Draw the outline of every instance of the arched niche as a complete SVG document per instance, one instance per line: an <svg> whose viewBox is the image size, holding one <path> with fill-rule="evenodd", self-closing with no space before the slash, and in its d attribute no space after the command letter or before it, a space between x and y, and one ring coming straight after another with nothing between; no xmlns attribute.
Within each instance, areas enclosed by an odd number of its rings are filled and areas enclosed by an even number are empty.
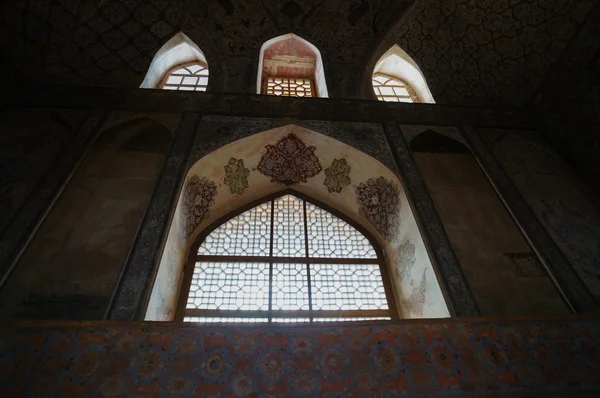
<svg viewBox="0 0 600 398"><path fill-rule="evenodd" d="M176 34L159 49L152 60L146 75L139 88L159 88L160 84L168 72L180 65L185 65L196 62L209 66L208 65L206 58L202 51L188 36L181 32Z"/></svg>
<svg viewBox="0 0 600 398"><path fill-rule="evenodd" d="M410 137L410 147L421 176L435 205L477 305L483 316L527 316L539 314L553 315L566 314L569 310L556 287L508 211L476 159L456 129L447 127L436 127L414 126L413 130L402 127L403 132Z"/></svg>
<svg viewBox="0 0 600 398"><path fill-rule="evenodd" d="M260 48L257 81L257 93L262 94L263 78L270 75L281 77L301 77L299 76L283 76L277 74L277 69L281 67L285 74L291 70L296 70L307 76L311 76L314 80L316 88L316 97L327 98L328 93L322 58L321 54L317 47L308 41L292 33L288 33L268 40ZM296 66L305 63L301 68Z"/></svg>
<svg viewBox="0 0 600 398"><path fill-rule="evenodd" d="M403 50L398 45L394 45L383 55L375 65L372 75L375 76L381 74L398 79L406 83L413 89L421 103L435 103L434 99L423 74L414 60Z"/></svg>
<svg viewBox="0 0 600 398"><path fill-rule="evenodd" d="M103 319L110 299L115 289L141 221L163 166L172 135L164 126L147 118L140 118L103 129L50 211L0 292L0 299L4 305L0 309L0 317L32 319Z"/></svg>
<svg viewBox="0 0 600 398"><path fill-rule="evenodd" d="M190 247L198 234L217 220L246 205L270 194L290 189L335 209L370 233L384 250L397 305L403 318L446 317L449 313L442 292L402 184L396 175L381 163L357 149L322 134L294 125L289 125L253 135L226 145L206 155L190 167L174 213L146 316L146 320L173 320L184 265ZM289 185L277 182L284 173L274 177L265 168L278 146L289 147L299 148L313 173L302 182ZM383 189L392 194L398 202L387 202L370 210L381 217L382 222L368 217L369 192L381 193ZM338 179L340 161L350 167L349 182L343 178ZM190 202L198 205L190 207Z"/></svg>

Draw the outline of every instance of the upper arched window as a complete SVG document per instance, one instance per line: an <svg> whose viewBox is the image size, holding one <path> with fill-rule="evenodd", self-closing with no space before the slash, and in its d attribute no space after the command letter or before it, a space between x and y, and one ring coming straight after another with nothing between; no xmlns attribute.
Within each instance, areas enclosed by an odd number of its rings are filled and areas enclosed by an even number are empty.
<svg viewBox="0 0 600 398"><path fill-rule="evenodd" d="M151 63L145 78L140 87L143 88L160 88L172 90L201 91L206 91L208 84L208 64L203 53L197 45L188 37L184 33L179 32L160 48L155 55Z"/></svg>
<svg viewBox="0 0 600 398"><path fill-rule="evenodd" d="M400 102L408 102L435 103L424 76L418 66L410 56L398 46L395 45L383 55L377 63L373 71L372 79L373 89L378 99L383 101Z"/></svg>
<svg viewBox="0 0 600 398"><path fill-rule="evenodd" d="M209 73L206 65L199 62L194 62L177 66L173 68L167 73L160 86L160 88L171 90L200 91L206 91L208 83L208 77Z"/></svg>
<svg viewBox="0 0 600 398"><path fill-rule="evenodd" d="M327 90L321 56L319 50L309 42L293 34L286 34L267 41L261 46L257 82L257 92L262 94L297 97L328 97Z"/></svg>
<svg viewBox="0 0 600 398"><path fill-rule="evenodd" d="M402 80L382 73L378 73L373 76L373 88L378 99L382 101L395 102L403 102L416 103L420 102L416 93L412 87Z"/></svg>
<svg viewBox="0 0 600 398"><path fill-rule="evenodd" d="M177 318L189 321L238 322L295 322L388 319L397 317L392 293L387 282L387 275L381 253L368 238L347 222L311 203L291 194L284 194L257 205L228 220L206 235L201 235L194 246L184 274L184 283L180 297Z"/></svg>

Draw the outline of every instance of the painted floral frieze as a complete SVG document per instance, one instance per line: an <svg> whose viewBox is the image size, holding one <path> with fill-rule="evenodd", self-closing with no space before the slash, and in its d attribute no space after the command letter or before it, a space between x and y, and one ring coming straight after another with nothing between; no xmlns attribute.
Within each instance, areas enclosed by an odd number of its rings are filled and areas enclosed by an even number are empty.
<svg viewBox="0 0 600 398"><path fill-rule="evenodd" d="M387 180L383 177L369 179L365 182L359 184L356 188L357 202L359 206L359 214L370 222L386 239L391 240L395 238L400 228L400 202L398 190L393 183Z"/></svg>
<svg viewBox="0 0 600 398"><path fill-rule="evenodd" d="M260 173L271 178L271 182L289 185L300 183L306 183L308 178L316 176L323 170L319 160L315 154L316 146L308 146L299 138L292 132L277 142L276 145L266 145L266 152L260 160L257 168Z"/></svg>
<svg viewBox="0 0 600 398"><path fill-rule="evenodd" d="M344 187L345 187L351 184L350 175L351 167L349 166L345 158L340 159L333 159L331 166L325 169L324 172L326 176L324 183L330 193L336 192L337 193L341 193Z"/></svg>
<svg viewBox="0 0 600 398"><path fill-rule="evenodd" d="M250 175L250 170L244 166L244 163L242 159L237 159L232 157L227 165L224 166L226 176L224 180L225 185L229 187L231 194L235 194L242 195L249 186L248 179L249 173Z"/></svg>
<svg viewBox="0 0 600 398"><path fill-rule="evenodd" d="M182 205L183 233L184 237L189 237L195 229L199 226L202 221L209 213L211 207L214 203L217 192L217 187L215 183L205 178L194 175L187 182L183 191Z"/></svg>

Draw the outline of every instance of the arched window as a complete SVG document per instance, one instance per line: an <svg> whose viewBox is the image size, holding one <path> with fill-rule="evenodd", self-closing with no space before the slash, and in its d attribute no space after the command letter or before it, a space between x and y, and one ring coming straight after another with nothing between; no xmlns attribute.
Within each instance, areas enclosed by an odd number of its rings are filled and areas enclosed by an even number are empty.
<svg viewBox="0 0 600 398"><path fill-rule="evenodd" d="M158 50L153 59L146 75L140 87L143 88L159 88L173 90L198 91L206 91L208 83L208 64L203 52L200 49L191 39L181 32L179 32L170 39Z"/></svg>
<svg viewBox="0 0 600 398"><path fill-rule="evenodd" d="M412 87L402 80L382 73L378 73L373 76L373 88L378 99L382 101L393 102L401 102L416 103L420 102L416 93Z"/></svg>
<svg viewBox="0 0 600 398"><path fill-rule="evenodd" d="M319 50L309 42L293 34L287 34L272 39L264 43L261 49L260 54L257 83L257 92L261 94L296 97L328 97L322 60Z"/></svg>
<svg viewBox="0 0 600 398"><path fill-rule="evenodd" d="M177 320L204 322L297 322L365 320L397 318L397 312L380 249L368 238L347 222L294 194L287 193L269 199L229 219L207 234L201 235L192 249L184 275L184 282L179 301Z"/></svg>
<svg viewBox="0 0 600 398"><path fill-rule="evenodd" d="M379 100L392 102L435 103L424 76L415 61L403 50L398 46L394 45L377 62L373 71L372 79L373 89L376 95Z"/></svg>
<svg viewBox="0 0 600 398"><path fill-rule="evenodd" d="M166 75L161 84L160 88L171 90L200 91L206 91L209 73L208 68L205 64L198 62L192 62L172 68Z"/></svg>

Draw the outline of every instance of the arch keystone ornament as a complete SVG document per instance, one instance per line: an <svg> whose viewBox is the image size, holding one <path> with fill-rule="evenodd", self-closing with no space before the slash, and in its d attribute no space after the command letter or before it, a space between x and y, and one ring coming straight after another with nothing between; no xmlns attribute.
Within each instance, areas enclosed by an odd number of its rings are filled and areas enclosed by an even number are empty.
<svg viewBox="0 0 600 398"><path fill-rule="evenodd" d="M275 146L269 145L266 146L266 152L262 157L258 164L257 168L260 173L271 178L271 182L289 185L296 184L301 182L306 183L308 178L316 176L322 171L322 167L318 158L314 153L316 146L308 146L292 132L277 142Z"/></svg>
<svg viewBox="0 0 600 398"><path fill-rule="evenodd" d="M393 183L387 180L383 177L369 179L365 182L359 184L356 189L357 201L359 208L359 214L370 222L386 239L391 240L395 238L400 226L400 202L398 190Z"/></svg>

